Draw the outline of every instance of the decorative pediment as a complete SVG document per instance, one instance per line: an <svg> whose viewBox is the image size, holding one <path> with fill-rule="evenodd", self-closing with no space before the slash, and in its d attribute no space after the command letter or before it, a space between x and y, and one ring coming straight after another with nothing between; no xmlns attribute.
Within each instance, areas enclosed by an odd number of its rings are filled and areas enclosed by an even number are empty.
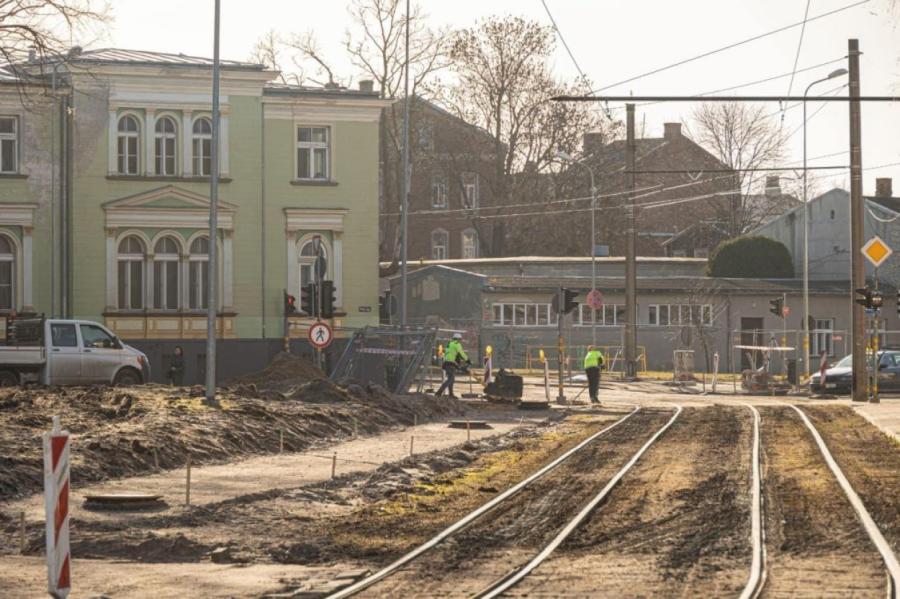
<svg viewBox="0 0 900 599"><path fill-rule="evenodd" d="M208 227L210 202L206 196L171 185L106 202L103 206L106 216L106 228L129 227L178 228L195 228L199 229ZM233 230L234 222L235 205L219 200L218 205L218 228L226 230Z"/></svg>

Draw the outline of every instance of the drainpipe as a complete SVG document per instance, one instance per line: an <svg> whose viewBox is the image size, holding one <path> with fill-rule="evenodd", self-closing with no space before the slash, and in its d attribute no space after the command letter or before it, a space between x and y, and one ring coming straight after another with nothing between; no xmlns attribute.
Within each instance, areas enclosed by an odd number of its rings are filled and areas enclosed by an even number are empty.
<svg viewBox="0 0 900 599"><path fill-rule="evenodd" d="M261 206L260 233L261 285L260 289L261 311L261 335L264 340L266 336L266 242L266 168L265 170L266 158L265 151L266 147L265 126L265 104L262 97L260 98L261 108L261 159L260 166L261 188L260 199Z"/></svg>
<svg viewBox="0 0 900 599"><path fill-rule="evenodd" d="M70 261L70 202L72 186L71 168L72 150L71 120L69 116L69 110L72 105L73 89L71 85L68 96L64 97L61 104L63 158L60 171L61 175L61 237L62 255L60 272L62 296L61 301L61 313L64 318L71 318L72 311L71 300Z"/></svg>

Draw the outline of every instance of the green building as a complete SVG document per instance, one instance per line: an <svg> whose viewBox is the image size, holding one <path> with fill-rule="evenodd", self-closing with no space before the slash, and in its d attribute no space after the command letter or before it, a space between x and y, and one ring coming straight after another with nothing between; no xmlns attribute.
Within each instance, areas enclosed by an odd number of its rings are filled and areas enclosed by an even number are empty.
<svg viewBox="0 0 900 599"><path fill-rule="evenodd" d="M188 380L199 380L206 334L212 61L205 58L152 52L106 49L80 52L76 49L65 63L27 66L30 76L0 72L0 315L13 310L100 321L129 342L148 351L158 376L175 344L187 353ZM278 73L256 64L223 60L221 73L220 170L218 230L220 371L231 375L261 366L282 346L286 331L291 339L305 339L310 320L284 314L284 291L300 299L300 287L313 276L313 243L320 240L326 259L326 278L335 282L336 315L332 322L340 339L348 330L378 322L378 256L379 116L384 104L369 82L361 82L360 89L314 88L274 83Z"/></svg>

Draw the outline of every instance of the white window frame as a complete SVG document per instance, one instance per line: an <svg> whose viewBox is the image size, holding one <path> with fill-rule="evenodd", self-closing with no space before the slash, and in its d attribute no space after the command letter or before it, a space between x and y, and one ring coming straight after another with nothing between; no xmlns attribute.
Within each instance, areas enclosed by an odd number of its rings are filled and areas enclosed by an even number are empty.
<svg viewBox="0 0 900 599"><path fill-rule="evenodd" d="M179 311L182 306L182 294L181 283L182 279L181 262L181 245L179 239L172 235L164 235L156 239L154 245L153 263L154 275L154 287L153 302L155 310L164 311ZM168 295L168 279L165 275L170 268L175 268L176 291L175 296L175 306L161 305L166 303L166 299ZM165 253L157 252L157 247L167 238L175 244L175 253ZM156 269L159 263L160 268Z"/></svg>
<svg viewBox="0 0 900 599"><path fill-rule="evenodd" d="M332 137L331 127L327 125L300 124L296 126L295 131L296 146L295 153L295 169L294 174L297 181L330 181L332 169L331 145ZM309 141L300 141L300 131L307 128L311 131L315 129L320 129L325 131L325 142L312 141L312 133ZM324 150L325 161L324 176L318 177L315 176L315 160L316 150ZM307 158L309 177L300 177L300 167L301 163L300 154L303 149L309 150Z"/></svg>
<svg viewBox="0 0 900 599"><path fill-rule="evenodd" d="M475 259L479 257L479 237L476 230L470 228L462 231L461 236L461 258L466 259Z"/></svg>
<svg viewBox="0 0 900 599"><path fill-rule="evenodd" d="M502 327L528 327L543 328L557 325L556 314L551 309L551 303L519 302L494 302L491 307L492 321L493 326Z"/></svg>
<svg viewBox="0 0 900 599"><path fill-rule="evenodd" d="M19 117L12 115L0 115L0 120L10 120L13 125L13 133L0 133L0 173L5 174L17 174L19 171L19 149L20 145L19 140ZM2 142L13 141L12 160L13 166L11 170L2 168L4 155L3 149L7 144Z"/></svg>
<svg viewBox="0 0 900 599"><path fill-rule="evenodd" d="M163 176L177 176L179 164L178 139L178 121L175 117L165 114L158 117L154 125L154 171L156 175ZM166 121L170 122L173 126L173 132L161 132L159 129L161 124ZM166 151L166 140L172 140L173 149L171 155ZM165 168L166 163L170 158L173 162L173 167L170 173Z"/></svg>
<svg viewBox="0 0 900 599"><path fill-rule="evenodd" d="M210 116L202 115L195 118L191 127L192 175L200 177L207 177L211 176L212 164L212 120ZM197 133L195 130L198 124L203 121L208 122L210 127L210 133ZM205 159L209 159L209 172L203 172L203 167ZM207 140L210 154L207 156L204 151L204 147Z"/></svg>
<svg viewBox="0 0 900 599"><path fill-rule="evenodd" d="M448 206L448 200L447 185L445 181L436 179L432 181L431 204L434 209L446 209Z"/></svg>
<svg viewBox="0 0 900 599"><path fill-rule="evenodd" d="M121 272L117 266L124 262L129 264L124 282L119 275L118 278L116 291L117 309L128 311L144 310L147 302L146 294L147 280L147 248L146 241L134 233L130 233L121 237L116 243L116 255L117 273ZM139 296L141 300L141 305L136 307L131 305L132 292L131 285L131 265L135 263L140 263L141 279L141 288ZM125 254L121 252L121 247L125 240L132 237L137 240L142 249L142 254ZM121 299L122 295L121 289L124 284L124 296L126 305L122 305Z"/></svg>
<svg viewBox="0 0 900 599"><path fill-rule="evenodd" d="M823 319L815 319L815 327L811 332L811 356L819 356L824 345L828 357L834 357L834 346L833 339L835 318L827 318Z"/></svg>
<svg viewBox="0 0 900 599"><path fill-rule="evenodd" d="M702 326L713 326L715 318L712 304L705 303L703 304L652 304L648 306L648 324L652 326L683 326L693 324L693 319L695 310L699 316ZM666 323L661 322L663 312L666 316ZM682 318L683 313L687 313L688 319Z"/></svg>
<svg viewBox="0 0 900 599"><path fill-rule="evenodd" d="M10 281L9 285L10 289L9 295L10 299L10 305L6 306L0 305L0 311L8 311L16 308L17 302L17 258L16 254L17 250L17 245L12 238L4 233L0 233L0 237L9 245L10 253L0 253L0 263L10 263Z"/></svg>
<svg viewBox="0 0 900 599"><path fill-rule="evenodd" d="M478 208L479 202L479 179L477 173L463 173L461 180L461 195L460 200L463 208L470 209Z"/></svg>
<svg viewBox="0 0 900 599"><path fill-rule="evenodd" d="M303 252L307 247L314 248L314 243L315 235L302 240L297 249L298 265L298 281L297 296L299 299L304 283L304 273L308 273L309 280L306 283L314 282L316 256L312 255L304 255ZM328 279L330 266L330 254L327 241L324 237L320 237L321 249L326 264L325 273L325 279Z"/></svg>
<svg viewBox="0 0 900 599"><path fill-rule="evenodd" d="M431 232L431 255L433 260L444 260L449 259L450 243L450 237L448 232L444 229L436 229ZM439 239L443 243L435 243ZM443 251L438 252L439 249Z"/></svg>
<svg viewBox="0 0 900 599"><path fill-rule="evenodd" d="M121 175L132 176L140 175L142 171L141 148L142 119L138 115L128 112L120 115L116 122L116 138L117 142L116 153L116 161L117 174ZM132 155L129 149L129 140L134 140L135 148L134 157L135 165L135 169L132 173L128 167ZM136 131L122 131L121 126L126 119L132 119L136 125Z"/></svg>
<svg viewBox="0 0 900 599"><path fill-rule="evenodd" d="M202 235L191 240L189 248L188 265L188 301L187 308L190 310L208 310L209 259L209 250L205 254L194 251L194 244L201 240L206 241L209 248L209 237ZM200 284L192 288L191 282L196 269Z"/></svg>

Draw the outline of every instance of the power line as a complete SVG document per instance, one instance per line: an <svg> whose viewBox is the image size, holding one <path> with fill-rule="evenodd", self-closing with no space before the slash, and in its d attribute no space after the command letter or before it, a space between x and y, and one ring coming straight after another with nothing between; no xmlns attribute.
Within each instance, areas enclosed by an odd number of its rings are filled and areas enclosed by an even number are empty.
<svg viewBox="0 0 900 599"><path fill-rule="evenodd" d="M813 112L813 113L808 116L804 122L784 138L784 142L786 142L803 129L808 123L811 120L820 112L826 107L831 104L824 103ZM847 85L838 88L833 92L836 93Z"/></svg>
<svg viewBox="0 0 900 599"><path fill-rule="evenodd" d="M805 32L811 0L807 0L804 16L803 23L800 34L797 49L793 66L793 70L789 84L787 95L790 96L796 72ZM782 110L782 123L784 119L784 113Z"/></svg>
<svg viewBox="0 0 900 599"><path fill-rule="evenodd" d="M641 74L591 91L591 95L602 91L677 67L742 45L804 25L808 22L812 22L867 3L870 0L862 0L807 19L736 42L727 45L665 66L656 68Z"/></svg>

